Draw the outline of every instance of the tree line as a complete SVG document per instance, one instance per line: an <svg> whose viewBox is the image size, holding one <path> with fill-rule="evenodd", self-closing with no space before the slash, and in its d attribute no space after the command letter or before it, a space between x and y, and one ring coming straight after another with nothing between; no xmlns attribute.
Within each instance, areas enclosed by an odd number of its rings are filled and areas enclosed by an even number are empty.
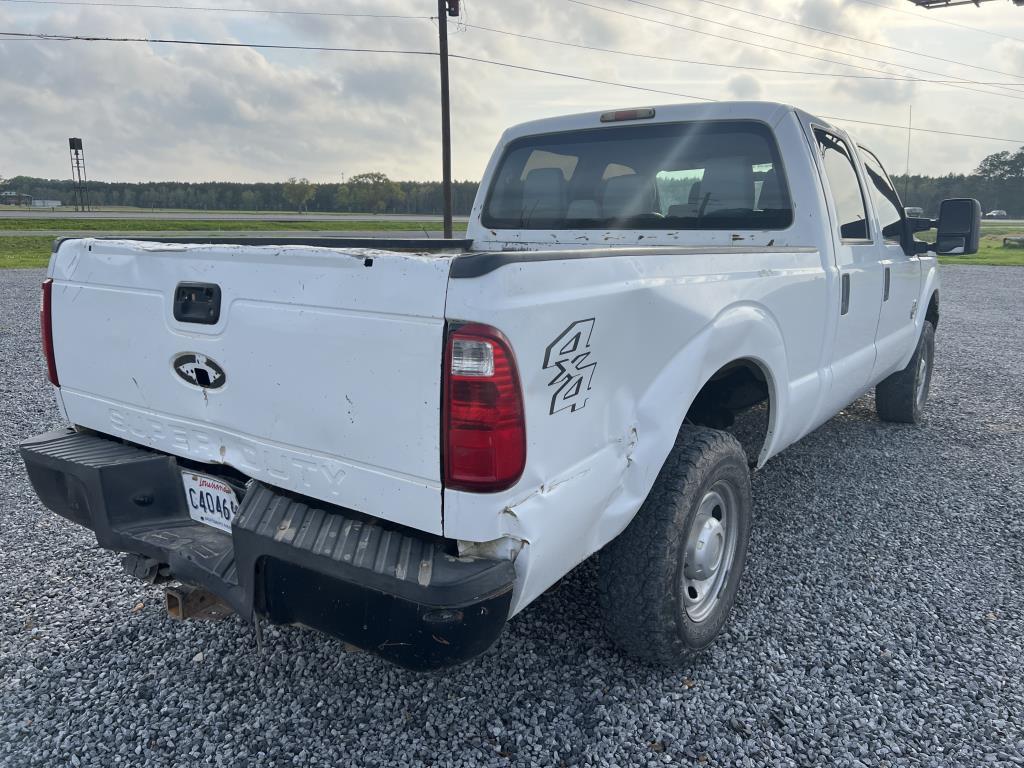
<svg viewBox="0 0 1024 768"><path fill-rule="evenodd" d="M353 176L344 183L318 184L295 178L280 183L182 182L151 182L139 183L89 182L89 197L91 205L204 210L342 212L367 213L441 214L443 210L441 182L393 181L383 173L371 172ZM1005 210L1012 217L1024 218L1024 146L1015 152L1004 151L987 156L971 174L951 174L936 177L917 175L892 177L905 205L921 207L928 216L937 216L940 202L950 197L972 197L980 200L984 211ZM73 186L71 180L51 180L19 176L5 181L0 178L0 191L12 191L42 199L55 199L72 204ZM453 184L453 208L457 215L469 214L478 186L477 182L464 181Z"/></svg>
<svg viewBox="0 0 1024 768"><path fill-rule="evenodd" d="M285 182L257 183L213 182L148 182L136 183L88 181L89 201L92 206L107 206L201 210L337 212L420 214L440 214L443 210L442 186L440 182L392 181L385 174L375 172L353 176L344 183L316 184L304 179L291 179ZM66 205L73 205L73 181L16 176L5 181L0 178L0 191L14 191L40 199L60 200ZM453 207L456 214L465 215L469 213L478 186L477 182L453 182Z"/></svg>

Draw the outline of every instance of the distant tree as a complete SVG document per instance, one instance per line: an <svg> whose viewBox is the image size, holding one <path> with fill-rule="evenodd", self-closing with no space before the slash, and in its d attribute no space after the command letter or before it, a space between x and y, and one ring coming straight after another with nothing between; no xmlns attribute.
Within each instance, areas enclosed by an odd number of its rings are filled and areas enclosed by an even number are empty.
<svg viewBox="0 0 1024 768"><path fill-rule="evenodd" d="M406 196L399 184L390 180L386 174L379 172L368 172L352 176L339 192L337 198L340 205L343 200L348 210L372 213L394 212L399 209Z"/></svg>
<svg viewBox="0 0 1024 768"><path fill-rule="evenodd" d="M283 197L292 207L301 212L305 210L308 203L313 197L316 191L315 186L306 178L297 179L293 176L284 185L282 192Z"/></svg>
<svg viewBox="0 0 1024 768"><path fill-rule="evenodd" d="M1004 181L1012 179L1024 179L1024 146L1015 152L1004 151L992 154L984 158L974 173L987 179L999 181Z"/></svg>

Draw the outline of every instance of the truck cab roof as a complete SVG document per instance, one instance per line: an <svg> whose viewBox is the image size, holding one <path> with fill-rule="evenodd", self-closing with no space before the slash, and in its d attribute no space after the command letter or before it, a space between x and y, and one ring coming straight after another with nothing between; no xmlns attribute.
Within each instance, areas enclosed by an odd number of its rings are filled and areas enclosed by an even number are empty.
<svg viewBox="0 0 1024 768"><path fill-rule="evenodd" d="M787 114L798 111L794 106L777 102L755 101L723 101L719 102L681 104L664 104L645 107L654 111L653 117L640 119L644 122L674 122L720 120L757 120L773 126ZM613 126L622 122L616 121L602 121L602 117L616 110L603 110L566 115L523 122L507 129L503 135L503 143L524 136L599 127ZM827 125L827 121L815 117L814 121ZM626 112L632 108L623 108Z"/></svg>

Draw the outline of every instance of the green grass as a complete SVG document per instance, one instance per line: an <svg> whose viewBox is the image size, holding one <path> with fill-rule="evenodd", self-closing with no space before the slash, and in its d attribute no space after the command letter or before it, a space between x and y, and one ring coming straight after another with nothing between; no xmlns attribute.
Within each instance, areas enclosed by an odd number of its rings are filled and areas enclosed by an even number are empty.
<svg viewBox="0 0 1024 768"><path fill-rule="evenodd" d="M407 231L434 230L439 227L439 222L395 220L274 221L248 220L183 220L131 219L0 218L0 231L65 231L76 232L99 231L134 232L170 231L327 231Z"/></svg>
<svg viewBox="0 0 1024 768"><path fill-rule="evenodd" d="M966 256L939 256L940 264L959 265L1023 266L1024 266L1024 248L1003 248L1002 243L1002 235L998 236L986 236L981 239L978 253Z"/></svg>
<svg viewBox="0 0 1024 768"><path fill-rule="evenodd" d="M326 231L343 233L353 231L433 231L440 226L438 222L380 220L302 221L204 220L171 220L73 219L51 218L0 219L0 231L91 232L122 232L126 233L167 232L203 232L210 231L225 232L238 231L268 233L284 231ZM0 268L19 268L46 267L54 237L48 236L0 236Z"/></svg>
<svg viewBox="0 0 1024 768"><path fill-rule="evenodd" d="M1009 235L1024 236L1024 230L1020 226L1014 227L1005 227L987 226L983 221L982 230L982 236L979 242L979 251L975 254L964 256L948 255L939 257L940 264L959 265L1020 266L1024 266L1024 248L1007 248L1002 245L1003 237ZM934 241L936 234L935 229L917 234L917 238L924 241Z"/></svg>
<svg viewBox="0 0 1024 768"><path fill-rule="evenodd" d="M0 241L0 268L41 268L47 266L52 247L53 237L2 237Z"/></svg>

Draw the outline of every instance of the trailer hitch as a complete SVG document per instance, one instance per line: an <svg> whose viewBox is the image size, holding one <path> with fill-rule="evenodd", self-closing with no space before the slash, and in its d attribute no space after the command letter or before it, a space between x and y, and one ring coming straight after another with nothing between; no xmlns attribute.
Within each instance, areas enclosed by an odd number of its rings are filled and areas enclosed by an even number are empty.
<svg viewBox="0 0 1024 768"><path fill-rule="evenodd" d="M166 607L169 616L173 619L182 621L187 619L206 620L221 620L227 618L234 613L230 606L214 594L204 589L187 585L181 585L177 587L170 587L165 590Z"/></svg>

